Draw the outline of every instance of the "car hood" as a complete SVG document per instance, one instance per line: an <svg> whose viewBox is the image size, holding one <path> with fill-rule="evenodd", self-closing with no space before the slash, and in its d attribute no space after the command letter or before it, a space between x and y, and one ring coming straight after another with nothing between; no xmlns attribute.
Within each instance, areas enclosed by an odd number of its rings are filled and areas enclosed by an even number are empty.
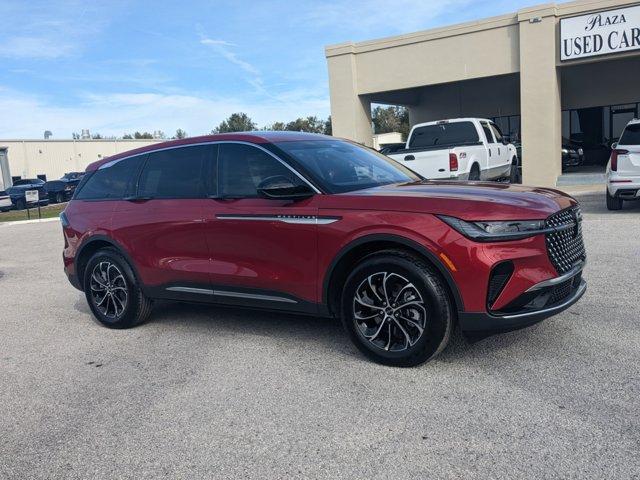
<svg viewBox="0 0 640 480"><path fill-rule="evenodd" d="M327 196L328 204L336 203L329 208L344 208L404 211L448 215L467 220L490 220L543 219L558 211L576 204L576 200L564 193L554 189L487 182L429 181L387 185L343 194Z"/></svg>

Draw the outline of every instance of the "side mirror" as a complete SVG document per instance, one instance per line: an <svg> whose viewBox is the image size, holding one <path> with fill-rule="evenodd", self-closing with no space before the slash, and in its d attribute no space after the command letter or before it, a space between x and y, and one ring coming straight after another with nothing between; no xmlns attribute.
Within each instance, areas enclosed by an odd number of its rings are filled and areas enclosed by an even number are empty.
<svg viewBox="0 0 640 480"><path fill-rule="evenodd" d="M618 142L615 142L611 144L611 149L614 150L617 148L618 144Z"/></svg>
<svg viewBox="0 0 640 480"><path fill-rule="evenodd" d="M259 184L257 188L258 194L264 198L270 199L289 200L300 200L311 197L316 193L306 184L296 185L288 178L284 176L278 175L276 176L268 177Z"/></svg>

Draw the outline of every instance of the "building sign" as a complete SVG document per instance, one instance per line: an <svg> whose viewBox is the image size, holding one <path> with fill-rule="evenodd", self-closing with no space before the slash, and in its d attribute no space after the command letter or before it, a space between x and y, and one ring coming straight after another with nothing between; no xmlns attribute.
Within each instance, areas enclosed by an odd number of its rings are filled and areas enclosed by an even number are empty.
<svg viewBox="0 0 640 480"><path fill-rule="evenodd" d="M560 51L562 61L640 49L640 5L632 7L601 12L580 16L560 19Z"/></svg>

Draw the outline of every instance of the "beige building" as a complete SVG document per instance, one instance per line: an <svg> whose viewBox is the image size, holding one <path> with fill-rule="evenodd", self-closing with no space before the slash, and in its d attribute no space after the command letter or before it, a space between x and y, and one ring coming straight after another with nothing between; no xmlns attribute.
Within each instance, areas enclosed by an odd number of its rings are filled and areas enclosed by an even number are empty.
<svg viewBox="0 0 640 480"><path fill-rule="evenodd" d="M514 142L522 141L523 178L526 183L555 186L561 173L561 146L567 143L584 151L585 163L584 171L602 171L608 157L608 145L617 138L626 123L637 115L640 99L640 2L620 0L588 0L559 4L549 4L526 8L514 13L457 25L393 37L355 43L350 42L326 47L330 84L333 134L371 145L371 103L401 105L408 107L411 123L458 117L491 117Z"/></svg>
<svg viewBox="0 0 640 480"><path fill-rule="evenodd" d="M0 149L6 149L10 171L13 177L34 178L39 175L46 175L48 180L60 178L64 173L84 170L87 165L99 159L132 149L163 141L147 139L141 140L120 140L89 139L85 140L0 140Z"/></svg>

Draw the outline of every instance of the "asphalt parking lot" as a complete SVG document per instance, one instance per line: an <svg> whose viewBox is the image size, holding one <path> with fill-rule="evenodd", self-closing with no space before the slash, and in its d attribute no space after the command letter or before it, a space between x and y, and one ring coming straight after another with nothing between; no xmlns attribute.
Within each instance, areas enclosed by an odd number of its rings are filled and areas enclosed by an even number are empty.
<svg viewBox="0 0 640 480"><path fill-rule="evenodd" d="M605 210L603 195L583 195L588 265L585 276L590 286L583 300L568 311L531 328L469 344L459 335L437 360L414 369L394 369L369 362L350 344L337 322L306 317L177 304L158 304L149 322L133 330L112 331L94 322L82 294L69 286L61 266L62 238L58 222L23 225L0 225L0 478L417 478L502 478L623 479L640 477L640 203L611 214Z"/></svg>

